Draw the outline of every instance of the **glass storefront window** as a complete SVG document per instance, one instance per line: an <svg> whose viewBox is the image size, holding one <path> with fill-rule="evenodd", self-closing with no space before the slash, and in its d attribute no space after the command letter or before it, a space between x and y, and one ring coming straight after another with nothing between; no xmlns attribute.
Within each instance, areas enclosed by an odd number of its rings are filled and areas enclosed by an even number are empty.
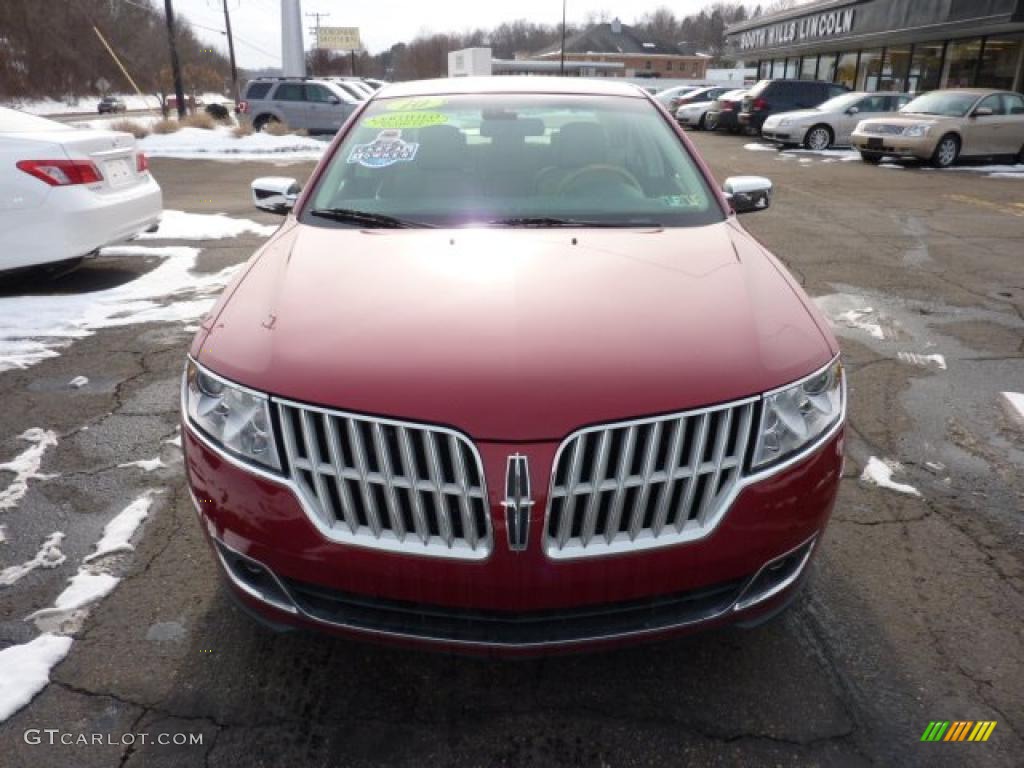
<svg viewBox="0 0 1024 768"><path fill-rule="evenodd" d="M799 79L799 72L800 58L789 58L786 62L786 72L785 77L788 79Z"/></svg>
<svg viewBox="0 0 1024 768"><path fill-rule="evenodd" d="M872 92L879 90L879 77L881 72L882 56L882 49L862 50L859 61L855 89Z"/></svg>
<svg viewBox="0 0 1024 768"><path fill-rule="evenodd" d="M758 80L769 79L771 75L771 62L768 60L760 60L758 68Z"/></svg>
<svg viewBox="0 0 1024 768"><path fill-rule="evenodd" d="M974 75L981 52L981 38L951 41L948 48L945 67L946 75L943 81L945 88L955 88L972 87L974 83Z"/></svg>
<svg viewBox="0 0 1024 768"><path fill-rule="evenodd" d="M1014 82L1017 65L1020 60L1021 49L1024 44L1024 38L988 38L985 42L985 46L977 76L976 87L1012 90Z"/></svg>
<svg viewBox="0 0 1024 768"><path fill-rule="evenodd" d="M943 56L944 43L915 44L911 66L907 81L907 92L922 93L939 88L941 80L941 71Z"/></svg>
<svg viewBox="0 0 1024 768"><path fill-rule="evenodd" d="M836 62L836 54L827 53L820 55L817 72L816 79L824 81L833 81L834 77Z"/></svg>
<svg viewBox="0 0 1024 768"><path fill-rule="evenodd" d="M785 59L777 59L772 61L772 69L771 78L785 78Z"/></svg>
<svg viewBox="0 0 1024 768"><path fill-rule="evenodd" d="M841 84L845 85L851 89L855 87L857 71L857 52L840 54L838 59L834 81Z"/></svg>
<svg viewBox="0 0 1024 768"><path fill-rule="evenodd" d="M878 87L878 91L900 92L904 90L910 64L911 50L909 46L900 46L886 49L880 73Z"/></svg>
<svg viewBox="0 0 1024 768"><path fill-rule="evenodd" d="M804 56L801 63L801 70L799 76L801 80L812 80L816 79L816 74L818 58L817 56Z"/></svg>

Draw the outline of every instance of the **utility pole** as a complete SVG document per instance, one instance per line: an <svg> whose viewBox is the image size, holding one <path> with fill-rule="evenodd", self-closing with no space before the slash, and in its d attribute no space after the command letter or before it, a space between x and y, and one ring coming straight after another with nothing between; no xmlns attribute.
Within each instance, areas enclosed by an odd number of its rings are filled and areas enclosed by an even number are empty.
<svg viewBox="0 0 1024 768"><path fill-rule="evenodd" d="M563 6L560 54L560 76L565 77L565 54L566 32L566 8L567 0L563 0L562 4Z"/></svg>
<svg viewBox="0 0 1024 768"><path fill-rule="evenodd" d="M320 21L321 17L328 17L330 13L312 12L307 12L306 16L315 18L315 27L311 27L310 30L314 36L314 50L319 50L319 39ZM314 62L316 59L314 56Z"/></svg>
<svg viewBox="0 0 1024 768"><path fill-rule="evenodd" d="M232 94L236 104L239 102L238 80L236 62L230 18L228 6L228 0L223 0L223 6L229 52L232 82Z"/></svg>
<svg viewBox="0 0 1024 768"><path fill-rule="evenodd" d="M165 0L165 12L169 41L172 74L179 118L184 118L186 113L186 107L179 60L177 51L174 27L174 16L172 0Z"/></svg>

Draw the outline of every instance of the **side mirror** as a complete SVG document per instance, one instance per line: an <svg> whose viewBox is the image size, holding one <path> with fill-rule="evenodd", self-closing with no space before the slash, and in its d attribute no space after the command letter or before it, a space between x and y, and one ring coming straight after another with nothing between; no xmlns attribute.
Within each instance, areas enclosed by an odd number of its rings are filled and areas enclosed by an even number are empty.
<svg viewBox="0 0 1024 768"><path fill-rule="evenodd" d="M256 208L274 213L285 214L291 211L301 190L301 186L294 178L284 177L262 177L254 180L251 185L251 190L254 204Z"/></svg>
<svg viewBox="0 0 1024 768"><path fill-rule="evenodd" d="M849 115L855 115L859 113L860 109L856 106L852 106L845 112Z"/></svg>
<svg viewBox="0 0 1024 768"><path fill-rule="evenodd" d="M341 104L341 100L337 97L332 95L329 99L329 103L333 105Z"/></svg>
<svg viewBox="0 0 1024 768"><path fill-rule="evenodd" d="M986 107L979 107L973 111L973 117L981 117L992 116L994 113L993 109Z"/></svg>
<svg viewBox="0 0 1024 768"><path fill-rule="evenodd" d="M723 191L734 212L738 214L761 211L770 207L773 188L772 182L767 178L755 176L728 177L723 184Z"/></svg>

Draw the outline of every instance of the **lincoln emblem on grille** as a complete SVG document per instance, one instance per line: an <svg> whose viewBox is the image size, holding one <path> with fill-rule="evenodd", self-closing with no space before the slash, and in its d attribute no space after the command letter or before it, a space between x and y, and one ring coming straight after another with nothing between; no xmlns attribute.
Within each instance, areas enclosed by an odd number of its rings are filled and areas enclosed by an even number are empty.
<svg viewBox="0 0 1024 768"><path fill-rule="evenodd" d="M509 545L512 551L521 551L526 549L528 541L530 512L534 502L531 497L528 461L525 455L516 454L508 457L505 500L500 503L505 508Z"/></svg>

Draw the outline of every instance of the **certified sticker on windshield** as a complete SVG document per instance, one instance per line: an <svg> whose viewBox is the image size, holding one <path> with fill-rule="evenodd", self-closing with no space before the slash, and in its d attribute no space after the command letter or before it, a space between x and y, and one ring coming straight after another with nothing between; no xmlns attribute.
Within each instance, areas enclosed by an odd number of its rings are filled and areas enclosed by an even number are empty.
<svg viewBox="0 0 1024 768"><path fill-rule="evenodd" d="M372 128L387 129L419 128L447 123L448 119L446 115L436 112L398 112L379 115L365 119L364 125Z"/></svg>
<svg viewBox="0 0 1024 768"><path fill-rule="evenodd" d="M355 145L347 159L347 164L358 164L368 168L384 168L400 162L409 162L415 159L420 144L404 141L401 137L401 130L384 130L379 133L372 143Z"/></svg>

